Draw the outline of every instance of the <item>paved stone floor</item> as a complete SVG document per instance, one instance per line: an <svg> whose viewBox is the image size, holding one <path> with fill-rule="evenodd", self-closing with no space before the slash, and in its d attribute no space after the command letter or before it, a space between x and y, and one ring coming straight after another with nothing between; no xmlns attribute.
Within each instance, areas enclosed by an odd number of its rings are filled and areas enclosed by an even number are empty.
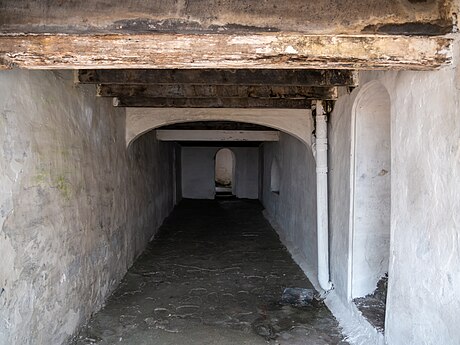
<svg viewBox="0 0 460 345"><path fill-rule="evenodd" d="M162 345L195 344L243 345L272 344L341 345L346 344L335 319L324 305L298 307L282 302L281 296L285 287L310 288L311 284L292 260L289 254L261 213L262 207L258 202L245 200L196 201L183 200L162 227L159 234L129 271L104 308L93 317L71 344L77 345L90 344L127 344L131 345L156 344Z"/></svg>

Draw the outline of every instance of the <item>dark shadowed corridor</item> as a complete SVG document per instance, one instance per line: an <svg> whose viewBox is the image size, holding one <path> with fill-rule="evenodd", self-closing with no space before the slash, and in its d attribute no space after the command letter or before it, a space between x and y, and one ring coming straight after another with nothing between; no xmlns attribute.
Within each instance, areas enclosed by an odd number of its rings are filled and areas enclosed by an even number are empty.
<svg viewBox="0 0 460 345"><path fill-rule="evenodd" d="M346 344L334 318L326 307L320 303L314 306L298 307L283 302L281 297L285 287L311 288L311 284L293 261L273 230L263 216L261 206L257 201L237 200L203 201L183 200L161 228L159 233L129 271L119 287L109 299L106 305L77 336L74 345L93 344L251 344L304 344L325 345Z"/></svg>

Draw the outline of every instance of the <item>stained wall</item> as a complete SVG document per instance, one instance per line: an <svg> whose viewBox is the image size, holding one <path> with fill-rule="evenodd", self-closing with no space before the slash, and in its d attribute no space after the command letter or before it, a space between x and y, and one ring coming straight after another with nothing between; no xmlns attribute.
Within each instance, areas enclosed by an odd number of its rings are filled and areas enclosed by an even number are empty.
<svg viewBox="0 0 460 345"><path fill-rule="evenodd" d="M0 251L2 258L0 269L0 344L62 344L98 309L123 276L135 257L139 255L173 206L173 161L172 146L157 142L153 134L141 137L127 150L125 144L125 111L111 107L110 101L95 97L95 87L75 86L72 72L16 71L0 72L0 238Z"/></svg>

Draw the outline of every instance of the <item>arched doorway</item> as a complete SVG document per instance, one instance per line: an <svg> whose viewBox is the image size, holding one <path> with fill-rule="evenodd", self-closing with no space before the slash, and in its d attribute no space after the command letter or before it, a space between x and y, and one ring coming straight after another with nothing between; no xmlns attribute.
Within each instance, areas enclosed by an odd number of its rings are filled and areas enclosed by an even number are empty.
<svg viewBox="0 0 460 345"><path fill-rule="evenodd" d="M215 159L215 188L216 196L230 196L234 195L235 185L235 157L232 151L228 148L224 148L219 150L216 154Z"/></svg>
<svg viewBox="0 0 460 345"><path fill-rule="evenodd" d="M390 131L391 109L390 97L384 86L378 82L370 82L364 86L358 95L353 108L352 121L352 157L351 172L353 176L352 180L350 224L352 240L351 275L351 289L350 294L352 299L363 297L374 293L379 282L386 284L385 278L388 274L390 249L391 163L391 140Z"/></svg>

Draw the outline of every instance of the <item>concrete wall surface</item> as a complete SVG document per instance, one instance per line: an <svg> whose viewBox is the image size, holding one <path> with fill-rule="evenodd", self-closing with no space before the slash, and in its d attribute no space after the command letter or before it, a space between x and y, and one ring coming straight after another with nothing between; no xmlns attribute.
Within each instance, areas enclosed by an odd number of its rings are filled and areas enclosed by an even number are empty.
<svg viewBox="0 0 460 345"><path fill-rule="evenodd" d="M391 231L385 343L391 345L433 345L437 344L450 345L458 344L460 337L460 291L458 287L460 283L460 206L458 188L460 184L460 85L455 62L452 67L432 72L360 72L360 87L351 94L340 98L330 119L330 202L331 274L335 289L329 302L329 306L337 306L335 295L352 315L357 313L350 299L351 231L350 226L350 171L352 111L355 98L367 83L377 81L383 85L390 95L391 103ZM381 343L377 335L372 342L356 336L349 339L356 344L374 344ZM343 314L338 316L341 321L346 321ZM348 324L343 325L346 331L351 329Z"/></svg>
<svg viewBox="0 0 460 345"><path fill-rule="evenodd" d="M105 299L116 286L134 259L143 249L173 205L172 145L156 142L153 134L139 138L128 151L125 146L125 111L111 107L110 101L96 98L94 87L75 86L71 72L15 71L0 71L0 250L2 261L0 268L0 345L44 344L63 345L88 317L101 307Z"/></svg>
<svg viewBox="0 0 460 345"><path fill-rule="evenodd" d="M262 202L266 210L266 214L276 229L282 241L286 246L295 260L307 274L308 277L314 284L317 280L317 250L316 227L316 164L311 149L297 139L285 133L281 133L280 142L264 143L263 148L264 155L263 180L263 198ZM279 193L271 192L272 165L276 161L279 166Z"/></svg>
<svg viewBox="0 0 460 345"><path fill-rule="evenodd" d="M214 199L215 193L215 154L223 147L182 147L182 195L185 198L200 199ZM259 176L258 159L259 149L256 147L227 147L235 154L235 179L232 188L236 196L239 198L258 199L258 180Z"/></svg>

